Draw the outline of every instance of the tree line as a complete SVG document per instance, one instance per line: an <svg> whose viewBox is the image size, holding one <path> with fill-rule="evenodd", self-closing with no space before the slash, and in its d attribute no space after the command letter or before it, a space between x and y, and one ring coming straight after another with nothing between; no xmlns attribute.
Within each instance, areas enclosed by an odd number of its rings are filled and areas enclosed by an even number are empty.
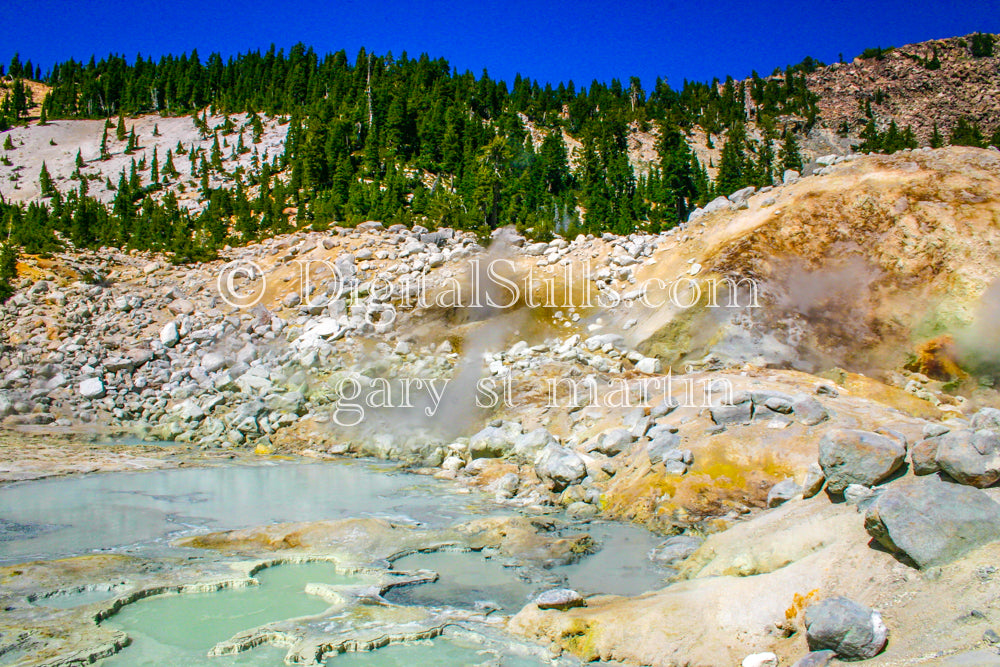
<svg viewBox="0 0 1000 667"><path fill-rule="evenodd" d="M47 170L39 174L44 201L23 206L0 203L0 229L10 229L10 241L31 252L50 252L65 238L79 247L119 246L173 252L177 262L213 257L218 248L311 225L354 224L368 219L411 225L417 222L485 232L508 223L539 239L557 233L659 231L682 222L694 207L748 185L769 185L786 169L802 169L796 131L807 132L818 121L817 97L806 85L806 75L824 65L812 58L764 77L754 73L744 86L730 77L708 83L685 81L677 90L658 78L650 91L637 79L579 86L571 81L554 86L517 75L510 87L484 70L479 76L453 69L445 59L371 54L362 48L352 60L342 51L321 56L299 43L286 53L273 47L224 59L212 53L203 61L197 52L131 61L115 54L86 64L72 60L55 64L48 73L15 55L7 71L10 90L0 107L0 129L25 121L32 99L23 81L31 77L52 87L41 103L40 122L59 118L102 118L101 158L107 155L109 130L125 143L125 153L139 150L139 139L130 136L124 120L138 114L191 115L202 136L213 139L212 151L185 151L184 147L135 161L108 187L116 192L110 206L89 195L84 163L73 174L80 184L61 193L53 185ZM282 117L288 124L284 153L258 160L255 147L243 143L243 128L234 128L229 114L247 113L254 144L261 138L261 116ZM254 153L255 170L226 175L226 188L210 188L210 175L222 173L220 142L240 129L239 141L226 149ZM168 184L181 176L175 161L190 160L190 178L200 180L204 211L192 215L179 206ZM654 133L659 159L638 175L629 161L629 137L640 131ZM710 144L724 140L719 165L699 163L686 138L697 127L706 133ZM873 129L864 137L868 150L887 150L912 144L912 133L891 126L885 134ZM575 154L568 153L564 135L580 142ZM208 127L208 114L224 116L224 123ZM745 128L752 121L758 131L753 137Z"/></svg>

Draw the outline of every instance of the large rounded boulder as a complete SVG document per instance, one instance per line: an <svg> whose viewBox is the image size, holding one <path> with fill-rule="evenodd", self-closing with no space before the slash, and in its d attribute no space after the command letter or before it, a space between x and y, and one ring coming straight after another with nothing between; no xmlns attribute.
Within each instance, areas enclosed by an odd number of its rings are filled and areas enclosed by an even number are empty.
<svg viewBox="0 0 1000 667"><path fill-rule="evenodd" d="M842 494L850 484L872 486L888 478L903 465L906 455L906 445L897 438L868 431L848 429L831 429L821 438L819 449L819 463L827 480L827 490L833 494Z"/></svg>

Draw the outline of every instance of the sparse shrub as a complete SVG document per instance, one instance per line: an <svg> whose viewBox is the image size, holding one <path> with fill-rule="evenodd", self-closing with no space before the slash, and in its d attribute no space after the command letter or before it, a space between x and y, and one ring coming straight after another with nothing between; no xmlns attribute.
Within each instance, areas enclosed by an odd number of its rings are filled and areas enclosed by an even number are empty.
<svg viewBox="0 0 1000 667"><path fill-rule="evenodd" d="M994 50L994 36L990 34L976 33L971 37L971 52L973 56L978 58L985 57L992 57Z"/></svg>

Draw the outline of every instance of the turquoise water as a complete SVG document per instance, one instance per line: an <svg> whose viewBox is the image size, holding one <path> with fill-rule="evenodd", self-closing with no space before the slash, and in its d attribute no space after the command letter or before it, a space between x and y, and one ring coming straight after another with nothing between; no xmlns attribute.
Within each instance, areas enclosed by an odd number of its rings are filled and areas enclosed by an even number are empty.
<svg viewBox="0 0 1000 667"><path fill-rule="evenodd" d="M469 493L454 483L392 471L388 466L348 461L301 464L226 465L130 473L108 473L17 483L0 489L0 562L13 563L98 552L213 558L213 551L174 548L169 542L179 536L283 522L376 517L438 528L478 517L510 514L483 494ZM269 567L258 574L261 586L199 594L157 596L128 605L105 623L124 630L134 642L120 654L101 663L106 667L164 667L169 666L264 667L284 665L285 649L263 645L237 656L207 657L209 649L236 634L267 623L323 613L330 605L320 597L304 593L306 583L350 583L358 580L338 575L330 563ZM660 587L662 575L645 556L660 539L640 528L612 523L596 522L566 530L591 532L600 548L572 564L549 564L545 570L505 568L501 558L489 559L479 553L441 552L406 556L393 563L394 570L431 569L440 574L438 582L393 589L385 597L397 604L467 609L494 606L510 615L544 589L563 584L587 594L603 593L634 594ZM327 666L456 665L482 664L515 666L545 664L513 652L450 637L329 658ZM38 606L67 608L110 598L110 591L82 591L35 601Z"/></svg>
<svg viewBox="0 0 1000 667"><path fill-rule="evenodd" d="M489 506L485 496L456 493L458 487L433 478L390 472L388 467L347 461L310 464L228 465L155 471L97 474L15 483L0 488L0 522L19 528L0 535L0 564L129 548L151 556L179 553L166 544L172 538L201 532L234 529L281 522L325 520L352 517L371 517L441 526L484 514Z"/></svg>
<svg viewBox="0 0 1000 667"><path fill-rule="evenodd" d="M207 652L216 644L229 639L239 633L271 622L320 614L331 606L321 598L304 592L307 583L346 584L365 584L374 581L369 577L338 574L332 563L307 563L266 568L254 575L261 585L206 593L160 595L128 604L104 623L108 626L123 630L133 639L133 644L117 656L100 663L106 667L177 665L283 665L284 650L259 648L240 656L207 658Z"/></svg>

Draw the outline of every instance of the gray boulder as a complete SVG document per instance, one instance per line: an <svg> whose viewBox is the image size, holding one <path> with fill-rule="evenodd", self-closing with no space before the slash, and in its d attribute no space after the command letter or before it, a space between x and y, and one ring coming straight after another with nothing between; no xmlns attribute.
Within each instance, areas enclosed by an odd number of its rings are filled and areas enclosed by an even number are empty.
<svg viewBox="0 0 1000 667"><path fill-rule="evenodd" d="M680 406L679 402L671 396L651 408L649 417L653 420L666 415L670 413Z"/></svg>
<svg viewBox="0 0 1000 667"><path fill-rule="evenodd" d="M535 471L539 478L550 483L554 491L560 491L570 485L582 480L587 474L586 466L582 458L572 450L558 445L550 444L543 449L535 463Z"/></svg>
<svg viewBox="0 0 1000 667"><path fill-rule="evenodd" d="M818 400L811 396L804 394L799 394L794 399L791 404L793 416L798 422L808 426L812 426L820 423L826 420L829 416L826 410Z"/></svg>
<svg viewBox="0 0 1000 667"><path fill-rule="evenodd" d="M756 188L753 186L749 186L734 192L728 196L728 200L734 204L740 204L746 201L756 192Z"/></svg>
<svg viewBox="0 0 1000 667"><path fill-rule="evenodd" d="M767 506L771 508L776 507L794 498L803 492L803 488L791 479L787 479L773 485L768 493L767 500Z"/></svg>
<svg viewBox="0 0 1000 667"><path fill-rule="evenodd" d="M201 364L205 371L209 373L214 372L228 365L228 361L223 355L216 353L208 353L202 357Z"/></svg>
<svg viewBox="0 0 1000 667"><path fill-rule="evenodd" d="M812 651L801 658L792 665L792 667L825 667L836 657L836 653L828 649L817 651Z"/></svg>
<svg viewBox="0 0 1000 667"><path fill-rule="evenodd" d="M827 480L827 490L834 494L842 494L849 484L857 484L871 486L884 480L903 465L906 453L905 447L896 439L868 431L845 429L832 429L822 436L819 447L819 463Z"/></svg>
<svg viewBox="0 0 1000 667"><path fill-rule="evenodd" d="M812 463L808 469L803 484L803 498L810 498L818 494L822 489L825 483L826 479L821 467L816 463Z"/></svg>
<svg viewBox="0 0 1000 667"><path fill-rule="evenodd" d="M629 449L635 440L633 434L628 430L619 428L608 431L602 434L598 439L595 449L606 456L615 456Z"/></svg>
<svg viewBox="0 0 1000 667"><path fill-rule="evenodd" d="M916 443L911 449L910 456L912 471L917 475L929 475L937 472L941 469L936 460L940 438L936 437L930 437Z"/></svg>
<svg viewBox="0 0 1000 667"><path fill-rule="evenodd" d="M938 466L951 477L962 484L984 488L997 482L1000 477L1000 438L995 431L985 429L974 431L964 429L950 432L940 436L935 459Z"/></svg>
<svg viewBox="0 0 1000 667"><path fill-rule="evenodd" d="M516 455L529 460L533 460L539 451L551 444L558 445L558 441L545 427L540 427L516 437L513 443L513 450Z"/></svg>
<svg viewBox="0 0 1000 667"><path fill-rule="evenodd" d="M668 460L679 460L683 461L685 457L684 451L680 449L681 440L680 436L674 433L665 432L661 432L646 446L647 454L652 465Z"/></svg>
<svg viewBox="0 0 1000 667"><path fill-rule="evenodd" d="M704 208L704 213L707 214L713 213L720 210L724 210L729 208L731 203L727 197L723 196L719 196L707 204Z"/></svg>
<svg viewBox="0 0 1000 667"><path fill-rule="evenodd" d="M973 430L988 429L992 429L1000 431L1000 409L987 407L981 409L974 414L971 419L970 426Z"/></svg>
<svg viewBox="0 0 1000 667"><path fill-rule="evenodd" d="M811 651L832 650L840 660L863 660L872 658L882 651L887 641L888 631L878 612L844 597L829 598L809 606L804 615L807 643Z"/></svg>
<svg viewBox="0 0 1000 667"><path fill-rule="evenodd" d="M512 452L514 440L520 433L520 425L505 423L500 427L488 426L471 437L469 443L469 452L472 458L501 458Z"/></svg>
<svg viewBox="0 0 1000 667"><path fill-rule="evenodd" d="M135 364L131 358L125 357L112 357L104 360L103 364L106 371L111 373L115 373L119 371L126 371L131 372Z"/></svg>
<svg viewBox="0 0 1000 667"><path fill-rule="evenodd" d="M751 399L754 404L756 410L761 412L762 416L769 412L773 413L788 414L792 412L795 399L794 397L783 392L773 391L764 391L758 390L751 392Z"/></svg>
<svg viewBox="0 0 1000 667"><path fill-rule="evenodd" d="M560 588L547 591L536 597L533 602L540 609L549 609L566 610L572 608L585 606L586 602L582 595L571 589Z"/></svg>
<svg viewBox="0 0 1000 667"><path fill-rule="evenodd" d="M749 400L733 405L720 405L710 408L711 419L718 425L724 425L736 423L746 423L751 421L753 412L753 403Z"/></svg>
<svg viewBox="0 0 1000 667"><path fill-rule="evenodd" d="M985 493L970 487L944 481L934 477L923 477L898 482L889 486L868 509L865 520L866 531L881 544L894 552L902 552L920 568L945 564L980 546L1000 540L1000 506Z"/></svg>

